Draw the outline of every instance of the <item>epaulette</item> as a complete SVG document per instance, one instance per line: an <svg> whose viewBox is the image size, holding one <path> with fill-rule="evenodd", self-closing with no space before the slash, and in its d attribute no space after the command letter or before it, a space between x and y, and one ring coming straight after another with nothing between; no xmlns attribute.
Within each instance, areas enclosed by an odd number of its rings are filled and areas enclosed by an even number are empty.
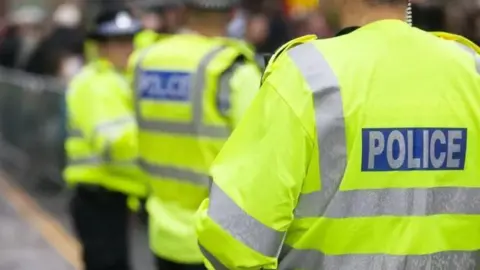
<svg viewBox="0 0 480 270"><path fill-rule="evenodd" d="M222 38L222 42L227 45L230 46L234 47L235 49L241 53L241 55L237 60L236 62L246 61L250 62L254 62L262 73L263 73L264 70L266 66L266 61L264 55L260 54L256 54L253 47L247 43L243 41L239 40Z"/></svg>
<svg viewBox="0 0 480 270"><path fill-rule="evenodd" d="M239 40L232 39L226 38L220 38L221 42L225 45L231 46L235 48L247 59L250 61L255 61L255 54L253 48L247 43L243 41Z"/></svg>
<svg viewBox="0 0 480 270"><path fill-rule="evenodd" d="M315 35L307 35L292 40L286 43L278 49L277 50L269 59L262 77L261 83L265 82L264 81L272 71L273 65L276 60L285 52L299 45L318 39L319 38Z"/></svg>
<svg viewBox="0 0 480 270"><path fill-rule="evenodd" d="M432 32L434 35L443 39L448 40L454 41L462 44L476 51L478 55L479 53L480 55L480 47L473 42L462 36L449 33L445 32Z"/></svg>

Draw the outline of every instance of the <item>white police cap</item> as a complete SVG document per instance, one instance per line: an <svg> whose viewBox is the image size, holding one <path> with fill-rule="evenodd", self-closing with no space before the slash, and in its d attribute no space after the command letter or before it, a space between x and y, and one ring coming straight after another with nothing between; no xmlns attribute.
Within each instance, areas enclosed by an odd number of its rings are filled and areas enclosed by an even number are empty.
<svg viewBox="0 0 480 270"><path fill-rule="evenodd" d="M190 6L197 8L209 10L226 10L231 9L235 7L239 4L240 0L185 0L185 3Z"/></svg>
<svg viewBox="0 0 480 270"><path fill-rule="evenodd" d="M108 14L104 14L103 18L99 21L98 21L94 31L91 33L91 37L94 38L110 37L125 36L133 35L140 31L142 28L141 22L133 17L128 11L121 10L117 12Z"/></svg>
<svg viewBox="0 0 480 270"><path fill-rule="evenodd" d="M138 0L134 2L137 6L143 9L160 8L171 7L182 6L184 0Z"/></svg>

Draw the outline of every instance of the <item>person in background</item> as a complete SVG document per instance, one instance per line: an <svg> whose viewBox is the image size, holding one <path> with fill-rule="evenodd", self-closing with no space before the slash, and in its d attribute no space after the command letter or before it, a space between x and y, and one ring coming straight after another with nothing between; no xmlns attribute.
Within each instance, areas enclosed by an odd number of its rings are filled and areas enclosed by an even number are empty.
<svg viewBox="0 0 480 270"><path fill-rule="evenodd" d="M417 27L426 31L440 31L445 30L446 26L445 21L446 21L445 14L445 6L440 3L436 2L435 3L429 2L421 2L419 3L412 3L412 12L416 15L413 19L413 26Z"/></svg>
<svg viewBox="0 0 480 270"><path fill-rule="evenodd" d="M203 257L198 246L195 231L195 213L201 201L207 197L210 184L209 169L211 163L232 131L239 122L244 112L257 92L261 75L261 70L255 60L255 54L243 41L225 38L233 10L237 7L237 0L186 0L186 26L175 35L144 50L130 67L136 71L135 86L137 116L139 128L140 165L150 177L151 194L148 200L150 246L157 259L157 270L204 269Z"/></svg>
<svg viewBox="0 0 480 270"><path fill-rule="evenodd" d="M43 37L44 31L42 24L46 18L46 14L44 10L34 5L25 5L14 11L9 18L10 28L0 45L0 63L7 67L25 70L30 58L37 48L38 45Z"/></svg>
<svg viewBox="0 0 480 270"><path fill-rule="evenodd" d="M282 8L281 1L273 0L262 0L262 13L253 17L254 21L255 19L266 22L267 31L264 40L256 45L257 51L261 53L272 53L291 38L292 36L287 19ZM262 30L260 25L259 23L259 28Z"/></svg>
<svg viewBox="0 0 480 270"><path fill-rule="evenodd" d="M177 32L182 25L181 19L182 9L182 1L174 0L143 0L137 5L140 9L139 16L144 29L136 35L134 41L135 49L140 50L145 48Z"/></svg>
<svg viewBox="0 0 480 270"><path fill-rule="evenodd" d="M138 156L137 129L132 103L130 87L123 75L130 54L133 49L133 37L141 28L140 22L134 19L127 9L101 11L96 19L94 28L88 36L97 43L99 57L85 66L79 74L74 77L66 94L68 131L66 146L68 161L64 176L67 182L75 191L70 205L74 229L82 246L82 257L86 270L130 270L129 247L129 222L130 214L127 203L128 196L144 197L146 193L146 186L136 162Z"/></svg>
<svg viewBox="0 0 480 270"><path fill-rule="evenodd" d="M42 75L55 76L68 81L79 71L83 64L83 46L85 37L83 32L80 28L81 16L79 9L75 5L69 4L63 4L56 9L53 15L53 19L54 27L51 33L42 40L37 49L33 54L26 67L26 71Z"/></svg>
<svg viewBox="0 0 480 270"><path fill-rule="evenodd" d="M197 227L199 242L212 269L391 270L445 269L471 270L480 268L480 180L480 155L478 139L480 131L480 47L463 37L445 33L431 33L412 27L409 0L324 0L320 3L330 25L338 32L335 38L319 39L314 35L301 37L285 44L273 57L263 76L261 89L242 121L217 157L211 169L213 180L209 198L203 202L198 212Z"/></svg>
<svg viewBox="0 0 480 270"><path fill-rule="evenodd" d="M246 9L240 6L239 8L235 10L234 15L231 21L228 26L227 31L227 36L232 38L241 39L245 39L247 25L249 13Z"/></svg>
<svg viewBox="0 0 480 270"><path fill-rule="evenodd" d="M324 17L316 8L315 10L307 11L303 14L293 19L292 21L295 22L296 27L293 31L295 36L302 36L306 35L313 34L320 38L327 38L333 36Z"/></svg>
<svg viewBox="0 0 480 270"><path fill-rule="evenodd" d="M6 21L2 26L0 40L0 66L9 68L13 68L15 65L16 52L18 44L19 39L18 38L18 27Z"/></svg>

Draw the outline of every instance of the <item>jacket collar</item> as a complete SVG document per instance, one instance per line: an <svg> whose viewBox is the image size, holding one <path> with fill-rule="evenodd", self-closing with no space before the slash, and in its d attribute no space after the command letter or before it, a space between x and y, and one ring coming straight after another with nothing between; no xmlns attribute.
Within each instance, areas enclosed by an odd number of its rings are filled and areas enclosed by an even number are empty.
<svg viewBox="0 0 480 270"><path fill-rule="evenodd" d="M340 36L344 35L349 34L360 28L361 27L355 26L351 26L353 27L348 27L344 28L338 32L335 36Z"/></svg>

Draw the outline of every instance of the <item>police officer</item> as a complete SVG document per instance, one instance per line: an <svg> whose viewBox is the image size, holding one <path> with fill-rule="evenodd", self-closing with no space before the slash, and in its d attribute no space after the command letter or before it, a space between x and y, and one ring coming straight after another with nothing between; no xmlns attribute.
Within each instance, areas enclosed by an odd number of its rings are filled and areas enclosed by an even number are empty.
<svg viewBox="0 0 480 270"><path fill-rule="evenodd" d="M144 29L136 35L134 41L135 49L142 49L147 47L160 40L161 40L178 31L181 26L182 0L140 0L137 6L141 9L140 16Z"/></svg>
<svg viewBox="0 0 480 270"><path fill-rule="evenodd" d="M479 269L480 231L480 181L480 156L478 141L480 114L480 49L464 38L444 33L437 36L412 27L403 21L409 5L406 0L325 0L320 2L330 21L343 30L334 38L319 41L313 35L290 41L272 58L265 73L260 91L244 118L212 166L213 183L209 200L205 200L200 208L197 228L199 240L210 267L220 269L389 270L446 269Z"/></svg>
<svg viewBox="0 0 480 270"><path fill-rule="evenodd" d="M146 187L140 175L141 171L135 164L138 155L137 132L129 85L124 78L121 71L125 68L128 56L132 50L132 39L141 27L139 22L133 18L127 10L112 10L101 13L96 20L95 28L91 33L91 38L96 41L100 57L86 66L73 80L67 92L68 129L69 135L66 145L68 157L68 165L64 173L66 180L75 190L71 205L73 224L83 249L83 259L86 270L121 270L130 269L127 226L129 218L127 203L127 196L145 196Z"/></svg>
<svg viewBox="0 0 480 270"><path fill-rule="evenodd" d="M210 165L234 127L238 124L243 113L258 90L261 76L261 72L255 61L254 52L242 42L222 37L231 18L232 10L236 5L236 1L188 0L186 4L187 20L185 30L144 50L137 60L136 95L137 116L140 130L139 136L140 158L141 167L151 176L151 188L152 194L147 204L150 218L150 245L157 258L158 269L203 269L203 257L198 247L194 224L195 213L201 203L208 195Z"/></svg>

